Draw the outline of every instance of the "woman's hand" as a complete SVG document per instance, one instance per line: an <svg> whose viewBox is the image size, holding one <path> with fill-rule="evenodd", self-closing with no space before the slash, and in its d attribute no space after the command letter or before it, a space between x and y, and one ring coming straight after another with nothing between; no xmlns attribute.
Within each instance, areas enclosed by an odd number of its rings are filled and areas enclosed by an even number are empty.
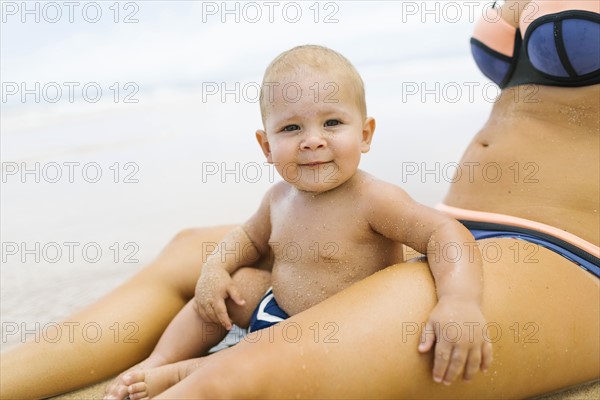
<svg viewBox="0 0 600 400"><path fill-rule="evenodd" d="M219 323L229 331L232 327L232 322L228 314L224 299L230 298L238 305L242 305L246 303L242 297L239 290L226 270L218 265L205 264L203 268L195 290L195 300L194 307L199 316L206 321L210 321L215 323Z"/></svg>
<svg viewBox="0 0 600 400"><path fill-rule="evenodd" d="M479 370L486 371L492 362L492 344L484 338L483 329L486 323L479 306L476 302L456 296L448 296L440 299L430 314L426 327L422 333L421 340L418 350L423 353L428 352L435 344L433 376L434 381L448 385L462 376L465 381L470 380Z"/></svg>

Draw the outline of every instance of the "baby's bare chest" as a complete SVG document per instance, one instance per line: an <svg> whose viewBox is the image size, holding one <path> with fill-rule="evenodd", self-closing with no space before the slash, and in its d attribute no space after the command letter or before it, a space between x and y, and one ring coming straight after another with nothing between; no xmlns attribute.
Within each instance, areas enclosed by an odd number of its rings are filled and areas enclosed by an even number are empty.
<svg viewBox="0 0 600 400"><path fill-rule="evenodd" d="M397 261L398 251L397 244L374 231L369 224L367 216L351 203L340 204L323 202L308 204L290 202L271 206L271 234L269 242L274 256L273 262L272 279L273 290L280 306L291 316L323 300L348 286Z"/></svg>
<svg viewBox="0 0 600 400"><path fill-rule="evenodd" d="M359 207L349 202L341 204L331 203L301 204L291 202L277 205L271 209L272 230L269 242L275 257L275 262L311 264L319 264L348 263L352 260L361 259L364 252L373 251L372 246L379 247L387 240L372 230L365 215L361 212Z"/></svg>

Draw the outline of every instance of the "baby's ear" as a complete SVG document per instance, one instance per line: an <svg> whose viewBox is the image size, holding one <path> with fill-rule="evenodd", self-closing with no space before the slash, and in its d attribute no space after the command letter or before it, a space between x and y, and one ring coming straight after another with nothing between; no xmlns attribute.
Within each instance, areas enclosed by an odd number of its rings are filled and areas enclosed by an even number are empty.
<svg viewBox="0 0 600 400"><path fill-rule="evenodd" d="M262 151L266 158L268 163L273 163L270 148L270 146L267 139L267 135L265 131L261 130L257 130L255 134Z"/></svg>
<svg viewBox="0 0 600 400"><path fill-rule="evenodd" d="M369 152L371 143L374 133L376 124L374 118L368 116L365 120L363 126L362 135L361 152L364 153Z"/></svg>

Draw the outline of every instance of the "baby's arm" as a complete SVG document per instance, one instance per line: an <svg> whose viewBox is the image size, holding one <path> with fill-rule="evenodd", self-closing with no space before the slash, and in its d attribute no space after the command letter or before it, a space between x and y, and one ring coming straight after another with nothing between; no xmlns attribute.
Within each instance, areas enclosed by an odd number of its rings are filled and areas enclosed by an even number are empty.
<svg viewBox="0 0 600 400"><path fill-rule="evenodd" d="M230 275L241 267L256 264L268 251L268 242L270 234L270 205L271 189L264 197L258 210L247 222L228 233L215 250L207 259L202 268L201 275L197 283L195 293L195 309L199 316L205 320L221 324L228 330L232 328L232 322L227 312L225 301L228 297L239 305L243 305L245 302Z"/></svg>
<svg viewBox="0 0 600 400"><path fill-rule="evenodd" d="M435 281L438 299L438 303L431 312L419 346L419 351L426 352L432 348L436 339L433 375L435 381L450 384L461 375L468 381L479 369L486 370L491 362L492 357L491 344L483 340L483 329L485 322L480 306L482 291L482 259L475 240L468 230L457 221L435 210L415 202L401 189L393 185L378 181L373 181L368 191L367 215L372 228L388 238L399 241L428 256L428 262ZM461 333L456 339L439 335L448 327L447 323L459 328ZM461 255L447 259L445 250L449 244L457 248Z"/></svg>
<svg viewBox="0 0 600 400"><path fill-rule="evenodd" d="M492 361L492 347L489 341L484 340L483 329L486 323L480 307L483 283L482 276L482 259L475 240L468 230L458 222L434 210L430 210L450 221L442 222L435 227L427 243L427 252L429 265L436 284L438 302L430 315L422 335L419 351L426 352L432 348L436 339L433 375L436 382L451 383L462 375L468 381L480 370L486 371ZM449 332L447 327L455 327L457 336L448 338L440 332ZM450 244L458 249L457 255L449 255L446 250Z"/></svg>

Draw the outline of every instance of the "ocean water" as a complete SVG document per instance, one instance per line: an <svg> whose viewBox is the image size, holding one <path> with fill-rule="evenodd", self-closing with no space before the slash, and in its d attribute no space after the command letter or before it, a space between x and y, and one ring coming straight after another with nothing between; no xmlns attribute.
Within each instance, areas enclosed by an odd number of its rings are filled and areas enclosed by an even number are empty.
<svg viewBox="0 0 600 400"><path fill-rule="evenodd" d="M175 233L186 227L242 222L255 210L265 190L278 179L255 143L254 132L261 127L256 88L266 66L275 55L296 45L310 43L326 45L341 52L354 63L366 83L368 114L376 118L377 128L371 151L362 158L361 169L401 186L417 200L432 206L442 200L460 154L486 119L498 90L480 74L471 58L468 40L475 21L489 8L490 2L403 1L264 2L137 1L133 2L76 2L72 9L62 3L2 2L0 69L2 77L1 128L2 189L0 194L2 247L1 294L2 350L23 340L13 329L32 328L59 320L110 290L148 263Z"/></svg>

